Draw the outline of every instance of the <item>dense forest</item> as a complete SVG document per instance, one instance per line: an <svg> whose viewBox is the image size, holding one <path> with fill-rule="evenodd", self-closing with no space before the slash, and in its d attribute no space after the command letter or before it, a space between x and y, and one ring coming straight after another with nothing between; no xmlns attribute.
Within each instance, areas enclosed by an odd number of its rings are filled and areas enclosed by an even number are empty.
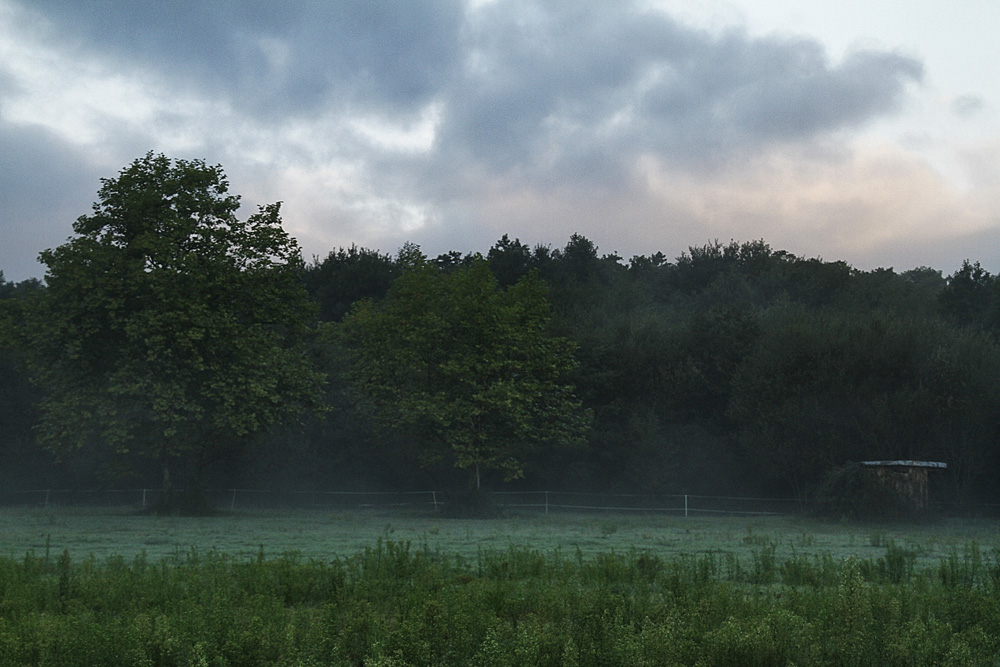
<svg viewBox="0 0 1000 667"><path fill-rule="evenodd" d="M530 275L541 285L550 311L546 326L552 336L569 341L575 361L568 377L588 420L583 439L522 450L519 475L505 475L502 465L482 472L484 487L641 493L764 494L806 498L829 470L852 460L919 459L947 462L940 499L963 503L996 502L1000 496L995 474L1000 455L1000 278L967 261L949 277L932 268L857 270L843 262L798 257L759 241L718 243L692 248L672 261L659 253L627 259L601 252L590 240L574 234L563 248L531 247L505 236L483 254L448 253L426 260L425 267L443 276L487 265L499 291L509 291ZM468 478L447 455L426 461L407 433L379 428L378 407L357 387L345 337L337 334L360 303L379 304L406 271L415 248L408 246L395 255L357 247L337 250L300 266L300 281L314 304L317 334L310 343L312 360L326 375L325 410L308 414L294 427L273 428L244 448L220 451L207 465L206 484L268 489L387 490L465 487ZM123 468L99 447L59 458L38 446L36 424L43 395L30 381L13 332L31 294L48 289L42 281L5 282L0 273L0 344L0 484L9 489L157 483L157 470L139 464Z"/></svg>

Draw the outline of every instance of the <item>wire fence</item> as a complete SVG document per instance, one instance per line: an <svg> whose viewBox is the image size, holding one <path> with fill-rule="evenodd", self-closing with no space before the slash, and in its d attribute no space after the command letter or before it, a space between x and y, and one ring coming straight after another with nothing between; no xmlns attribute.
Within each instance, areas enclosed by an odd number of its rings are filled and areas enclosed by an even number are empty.
<svg viewBox="0 0 1000 667"><path fill-rule="evenodd" d="M809 509L808 504L794 499L733 496L625 494L554 491L512 491L489 493L494 504L511 514L588 513L655 514L690 517L697 516L755 516L799 514ZM339 511L366 510L436 514L450 503L450 495L437 491L284 491L232 488L228 489L210 489L204 492L206 501L213 507L230 510L301 509ZM0 506L19 507L76 506L150 508L158 504L161 490L150 488L133 489L50 489L0 492ZM1000 516L1000 504L959 505L939 502L931 504L931 509L940 514L993 517Z"/></svg>
<svg viewBox="0 0 1000 667"><path fill-rule="evenodd" d="M493 492L489 494L495 505L511 513L629 513L668 514L684 516L713 515L788 515L802 510L801 504L789 499L687 495L611 494L546 491ZM251 489L210 489L205 492L206 499L212 506L222 509L298 509L412 511L433 513L442 510L449 502L449 495L435 490L399 492L311 491L282 491ZM155 506L160 500L160 489L144 488L140 489L96 489L82 490L52 489L0 492L0 505L28 507L49 506L90 506L146 508Z"/></svg>
<svg viewBox="0 0 1000 667"><path fill-rule="evenodd" d="M443 503L443 497L435 491L401 492L286 491L247 489L207 489L203 493L205 501L213 507L221 509L280 509L284 508L303 509L382 509L403 508L437 510ZM135 489L52 489L0 492L0 506L89 506L146 508L157 506L161 497L161 490L152 488ZM175 494L182 494L184 489L175 489Z"/></svg>
<svg viewBox="0 0 1000 667"><path fill-rule="evenodd" d="M496 504L507 509L542 512L602 512L668 514L685 516L706 515L784 515L800 512L803 508L797 501L789 499L694 495L610 494L575 492L538 491L534 492L499 492L491 494Z"/></svg>

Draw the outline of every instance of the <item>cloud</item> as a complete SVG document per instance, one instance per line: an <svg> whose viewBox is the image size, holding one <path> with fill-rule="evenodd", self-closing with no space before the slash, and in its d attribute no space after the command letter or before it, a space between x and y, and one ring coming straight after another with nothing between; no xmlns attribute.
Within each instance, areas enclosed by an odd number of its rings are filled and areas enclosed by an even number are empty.
<svg viewBox="0 0 1000 667"><path fill-rule="evenodd" d="M952 101L951 107L954 114L962 118L968 118L974 116L984 109L985 105L985 101L981 96L973 94L966 94L958 97Z"/></svg>
<svg viewBox="0 0 1000 667"><path fill-rule="evenodd" d="M180 122L205 115L199 107L225 107L244 122L283 125L306 116L312 123L334 115L377 115L405 124L436 102L441 113L437 147L446 163L473 162L495 171L519 168L532 177L567 168L576 174L591 172L591 164L603 159L609 171L628 166L619 157L655 149L665 158L687 161L722 158L734 151L757 151L775 141L796 140L864 123L896 108L907 84L923 76L920 62L893 53L861 52L831 66L820 43L807 39L753 38L736 29L719 36L681 25L667 15L624 3L507 1L470 8L457 1L410 0L394 3L299 1L278 7L265 2L75 3L41 0L31 7L52 22L47 37L77 44L91 57L96 74L113 104L116 90L127 90L136 122L150 124L155 110L167 107Z"/></svg>
<svg viewBox="0 0 1000 667"><path fill-rule="evenodd" d="M1000 237L1000 222L987 201L977 201L949 184L924 159L889 144L859 140L847 145L789 145L709 173L688 171L650 153L637 161L628 188L594 188L584 184L565 184L559 188L526 187L514 180L501 178L482 182L483 188L469 199L475 210L463 204L446 213L447 220L475 220L474 224L429 226L417 240L438 248L450 238L461 243L456 249L485 249L506 232L529 244L561 245L572 233L581 232L606 251L626 257L662 251L674 258L691 246L699 246L713 239L764 239L772 246L805 256L845 260L860 268L894 266L902 270L925 264L952 270L966 256L983 250L973 245L962 249L969 239Z"/></svg>
<svg viewBox="0 0 1000 667"><path fill-rule="evenodd" d="M458 63L463 6L459 0L409 0L393 3L373 3L366 0L304 0L278 4L262 0L241 0L154 2L120 2L112 0L70 4L61 0L37 0L30 6L47 17L68 40L81 40L102 55L123 65L138 65L204 96L223 97L229 104L266 116L308 115L327 108L376 108L407 112L426 103L438 91Z"/></svg>
<svg viewBox="0 0 1000 667"><path fill-rule="evenodd" d="M831 152L804 152L798 149L775 152L741 167L721 174L710 181L692 179L665 169L651 161L645 168L649 190L700 227L717 230L721 235L735 224L751 237L760 237L817 254L850 257L866 256L876 249L882 251L897 238L930 243L955 234L970 234L983 230L989 218L919 158L888 145L863 144ZM941 220L949 220L948 226L936 223Z"/></svg>
<svg viewBox="0 0 1000 667"><path fill-rule="evenodd" d="M73 146L47 130L36 128L13 128L0 124L0 199L3 203L0 214L0 268L7 280L18 281L43 275L44 269L37 261L39 251L62 244L72 233L71 224L79 216L88 213L103 174L98 167Z"/></svg>
<svg viewBox="0 0 1000 667"><path fill-rule="evenodd" d="M494 173L520 171L530 180L550 178L553 172L609 178L627 168L637 154L654 151L663 159L695 169L767 150L778 142L805 140L834 131L858 127L899 107L908 83L920 80L924 71L919 61L893 53L861 51L834 65L828 62L821 44L807 39L753 38L736 29L717 35L680 25L665 14L604 3L565 3L503 2L486 6L470 18L470 53L464 75L449 98L441 131L441 149L451 163L472 162Z"/></svg>
<svg viewBox="0 0 1000 667"><path fill-rule="evenodd" d="M285 222L310 255L355 242L392 252L407 239L425 243L429 252L486 249L505 232L531 243L560 244L577 231L622 254L679 251L717 236L787 241L794 252L866 254L891 245L898 234L931 239L935 215L948 216L970 234L982 229L984 215L925 165L902 150L864 147L857 140L863 130L901 110L924 75L922 62L892 51L862 50L832 62L821 42L805 37L756 37L739 28L703 31L641 4L579 0L402 0L392 3L311 0L142 3L0 0L0 91L0 139L27 157L19 177L53 194L30 215L26 204L0 212L6 242L15 227L60 219L67 236L81 192L96 193L95 168L108 177L147 149L222 163L248 206L282 199ZM35 257L37 240L18 232L18 252ZM63 148L69 159L57 169L55 155ZM7 158L3 176L20 167Z"/></svg>

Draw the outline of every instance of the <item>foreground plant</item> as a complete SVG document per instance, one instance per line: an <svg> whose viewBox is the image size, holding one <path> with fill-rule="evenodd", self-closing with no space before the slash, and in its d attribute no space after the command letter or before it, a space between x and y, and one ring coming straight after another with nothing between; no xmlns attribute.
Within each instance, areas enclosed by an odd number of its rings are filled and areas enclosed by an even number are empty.
<svg viewBox="0 0 1000 667"><path fill-rule="evenodd" d="M71 562L69 555L0 560L0 665L143 665L562 665L993 665L1000 648L1000 603L997 556L979 553L973 544L937 569L900 576L892 567L893 552L876 561L801 557L778 565L775 584L761 585L757 561L749 567L715 553L664 560L647 553L603 554L591 559L513 548L465 559L400 542L380 542L352 556L328 561L304 561L292 554L277 558L236 559L215 553L189 553L155 564L144 559Z"/></svg>

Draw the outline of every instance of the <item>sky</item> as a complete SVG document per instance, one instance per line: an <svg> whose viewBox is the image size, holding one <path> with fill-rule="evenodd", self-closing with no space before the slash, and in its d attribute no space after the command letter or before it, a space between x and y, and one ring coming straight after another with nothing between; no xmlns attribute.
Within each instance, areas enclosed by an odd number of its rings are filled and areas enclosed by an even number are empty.
<svg viewBox="0 0 1000 667"><path fill-rule="evenodd" d="M262 204L281 201L285 229L299 241L307 261L352 244L393 254L406 242L418 243L429 256L451 251L485 253L504 233L527 244L561 248L575 232L595 242L601 254L678 256L694 245L759 239L798 256L845 261L858 269L930 267L949 275L967 258L1000 273L1000 3L991 1L817 0L297 0L177 0L170 2L103 0L0 0L0 269L11 282L44 275L36 255L68 240L75 218L89 213L100 184L149 151L222 165L248 216Z"/></svg>

